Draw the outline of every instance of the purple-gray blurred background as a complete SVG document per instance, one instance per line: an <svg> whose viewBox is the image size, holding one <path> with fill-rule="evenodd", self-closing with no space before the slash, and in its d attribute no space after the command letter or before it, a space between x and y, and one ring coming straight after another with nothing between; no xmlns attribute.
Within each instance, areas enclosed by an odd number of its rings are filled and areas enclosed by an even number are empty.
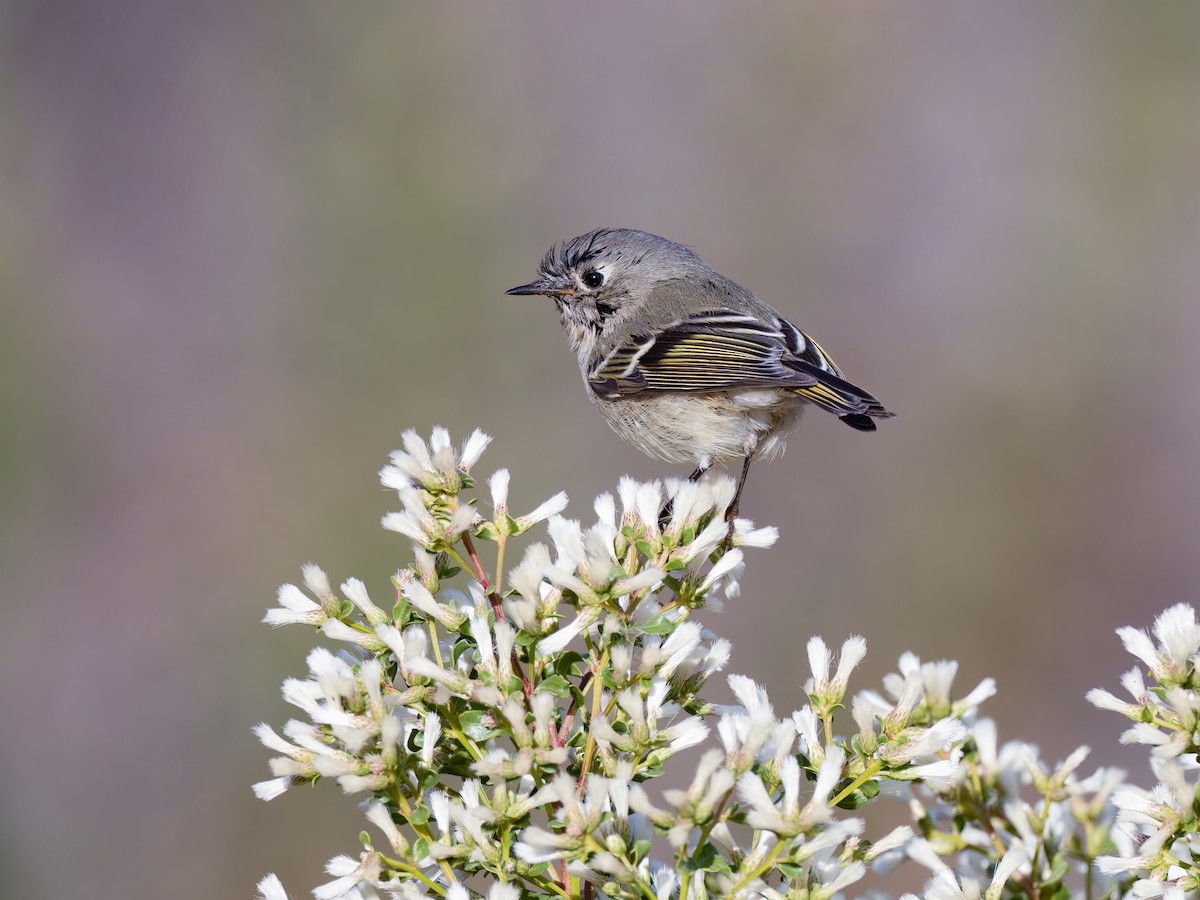
<svg viewBox="0 0 1200 900"><path fill-rule="evenodd" d="M375 477L405 427L483 428L497 438L478 471L510 466L517 509L568 488L578 517L621 476L681 474L622 445L590 409L548 301L502 295L531 277L549 243L600 225L637 226L688 244L819 338L849 373L900 414L868 437L813 413L783 460L752 473L743 511L783 533L777 549L752 556L740 603L706 622L736 642L732 668L767 682L780 712L801 705L806 637L865 634L870 655L854 687L872 686L904 650L961 660L961 691L994 674L1001 694L985 706L1005 737L1033 739L1052 761L1087 741L1095 763L1123 762L1144 782L1143 757L1116 746L1122 720L1086 706L1082 694L1131 666L1112 632L1200 592L1200 5L1030 2L781 5L312 2L187 4L29 0L0 8L0 436L0 542L5 621L0 631L0 892L3 896L242 897L271 869L303 897L331 854L354 851L364 821L332 784L260 804L248 786L268 773L250 726L289 717L277 684L302 670L312 633L258 624L276 589L310 559L383 593L407 546L376 523L395 504Z"/></svg>

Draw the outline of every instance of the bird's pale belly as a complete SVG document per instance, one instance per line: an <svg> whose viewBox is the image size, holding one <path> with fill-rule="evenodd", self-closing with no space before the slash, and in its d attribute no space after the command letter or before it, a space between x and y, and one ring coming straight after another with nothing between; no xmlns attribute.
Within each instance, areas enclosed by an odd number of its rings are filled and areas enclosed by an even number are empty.
<svg viewBox="0 0 1200 900"><path fill-rule="evenodd" d="M756 457L770 457L782 451L785 438L797 424L804 404L793 392L772 388L753 388L719 393L648 394L637 397L606 399L589 390L589 396L614 430L627 442L654 457L668 462L706 467L713 464L741 458L753 451Z"/></svg>

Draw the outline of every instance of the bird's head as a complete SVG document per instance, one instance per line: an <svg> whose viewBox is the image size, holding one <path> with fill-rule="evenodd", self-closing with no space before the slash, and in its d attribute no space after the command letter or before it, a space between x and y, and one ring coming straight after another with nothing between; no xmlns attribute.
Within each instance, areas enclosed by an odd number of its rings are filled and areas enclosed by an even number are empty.
<svg viewBox="0 0 1200 900"><path fill-rule="evenodd" d="M555 299L572 351L591 345L603 331L617 327L632 315L659 282L687 276L698 268L708 268L689 248L638 230L605 228L592 231L550 248L540 263L538 280L507 290L508 295L544 295Z"/></svg>

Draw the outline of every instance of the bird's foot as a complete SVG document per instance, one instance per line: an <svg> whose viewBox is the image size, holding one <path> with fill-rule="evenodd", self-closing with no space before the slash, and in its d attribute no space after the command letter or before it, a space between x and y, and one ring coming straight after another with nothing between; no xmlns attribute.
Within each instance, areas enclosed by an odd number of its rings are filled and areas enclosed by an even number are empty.
<svg viewBox="0 0 1200 900"><path fill-rule="evenodd" d="M739 512L739 508L736 501L727 508L725 515L725 519L727 523L727 534L722 545L723 552L727 552L732 548L733 540L735 533L735 525Z"/></svg>

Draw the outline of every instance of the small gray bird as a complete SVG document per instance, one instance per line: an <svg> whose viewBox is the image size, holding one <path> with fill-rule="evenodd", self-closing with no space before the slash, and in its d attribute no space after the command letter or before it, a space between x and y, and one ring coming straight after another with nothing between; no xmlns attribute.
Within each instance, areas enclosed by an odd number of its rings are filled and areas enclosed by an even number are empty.
<svg viewBox="0 0 1200 900"><path fill-rule="evenodd" d="M599 228L549 249L541 263L539 280L507 290L510 295L545 295L555 299L570 349L576 353L589 398L620 437L649 455L669 462L694 464L693 481L715 463L745 458L730 516L734 518L752 458L778 454L806 404L818 405L857 430L875 431L874 419L894 416L872 394L843 379L840 369L816 342L748 290L716 272L687 247L639 230Z"/></svg>

